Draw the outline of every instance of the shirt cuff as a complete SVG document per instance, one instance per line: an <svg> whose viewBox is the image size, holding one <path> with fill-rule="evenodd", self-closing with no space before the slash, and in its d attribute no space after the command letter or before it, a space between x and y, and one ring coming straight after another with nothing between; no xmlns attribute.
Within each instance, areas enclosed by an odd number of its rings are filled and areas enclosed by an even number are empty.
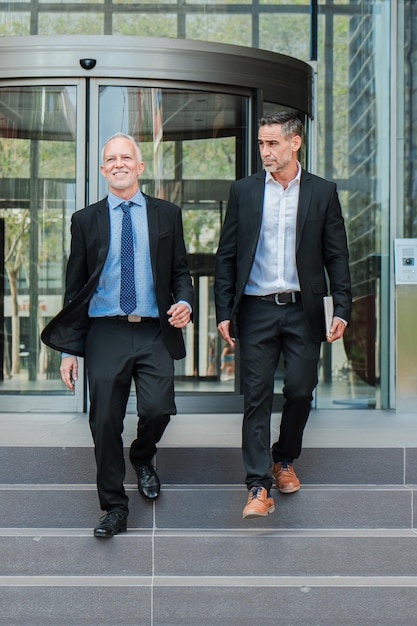
<svg viewBox="0 0 417 626"><path fill-rule="evenodd" d="M192 309L191 305L187 302L183 300L179 300L178 303L182 303L184 304L188 307L190 314L192 313Z"/></svg>

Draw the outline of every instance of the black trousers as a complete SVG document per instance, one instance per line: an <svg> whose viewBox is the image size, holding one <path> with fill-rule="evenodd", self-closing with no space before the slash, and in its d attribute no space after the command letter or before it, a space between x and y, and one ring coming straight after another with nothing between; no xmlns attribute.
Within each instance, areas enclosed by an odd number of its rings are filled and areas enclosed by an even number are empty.
<svg viewBox="0 0 417 626"><path fill-rule="evenodd" d="M274 387L274 377L281 353L283 354L285 371L283 392L284 398L279 438L272 446L272 457L275 462L285 459L294 460L301 452L303 432L309 415L313 392L318 380L317 370L321 344L312 341L308 332L301 302L279 306L274 303L247 296L243 298L238 320L240 345L241 372L244 398L244 414L242 432L242 447L243 459L246 471L246 484L249 490L252 486L263 486L268 490L272 487L271 469L270 426Z"/></svg>
<svg viewBox="0 0 417 626"><path fill-rule="evenodd" d="M128 511L128 498L124 490L125 466L122 435L124 418L132 380L135 381L138 415L137 437L132 443L130 449L130 459L133 465L137 466L151 461L156 452L156 446L176 409L174 399L174 374L173 359L164 345L158 319L136 323L105 318L91 319L91 326L87 338L85 359L88 375L90 398L90 426L94 442L97 471L97 487L101 509L108 511L118 508Z"/></svg>

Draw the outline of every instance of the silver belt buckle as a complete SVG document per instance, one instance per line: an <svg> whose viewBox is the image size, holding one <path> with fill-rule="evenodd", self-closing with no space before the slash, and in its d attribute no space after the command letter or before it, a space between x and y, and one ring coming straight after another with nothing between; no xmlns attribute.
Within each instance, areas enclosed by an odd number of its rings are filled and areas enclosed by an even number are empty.
<svg viewBox="0 0 417 626"><path fill-rule="evenodd" d="M282 304L279 300L279 293L275 293L277 294L274 294L274 299L276 304L280 306L284 306L288 303L282 302Z"/></svg>
<svg viewBox="0 0 417 626"><path fill-rule="evenodd" d="M142 317L137 315L131 314L130 314L127 316L128 322L138 323L141 322L142 318Z"/></svg>

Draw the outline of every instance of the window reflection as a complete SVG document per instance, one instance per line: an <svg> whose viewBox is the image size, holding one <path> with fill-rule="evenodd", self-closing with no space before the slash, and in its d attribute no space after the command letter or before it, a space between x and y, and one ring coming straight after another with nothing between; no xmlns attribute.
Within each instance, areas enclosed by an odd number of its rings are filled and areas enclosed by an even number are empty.
<svg viewBox="0 0 417 626"><path fill-rule="evenodd" d="M140 181L141 188L145 193L170 200L182 207L185 238L196 295L194 323L185 329L187 356L185 360L176 362L177 391L205 390L216 391L233 391L235 387L235 372L228 366L226 375L222 368L222 344L217 332L215 316L213 286L214 260L231 182L247 173L243 165L247 160L243 151L246 141L248 106L247 97L213 92L136 87L101 86L99 98L99 134L100 146L111 135L120 130L132 135L140 143L146 171ZM99 197L106 195L105 180L99 182Z"/></svg>
<svg viewBox="0 0 417 626"><path fill-rule="evenodd" d="M75 208L75 87L40 87L10 87L0 89L0 142L1 156L0 197L0 216L4 229L4 257L5 285L3 317L2 366L0 389L2 393L22 392L39 393L51 391L63 392L59 376L59 354L40 344L39 332L61 307L64 277L69 241L69 219Z"/></svg>

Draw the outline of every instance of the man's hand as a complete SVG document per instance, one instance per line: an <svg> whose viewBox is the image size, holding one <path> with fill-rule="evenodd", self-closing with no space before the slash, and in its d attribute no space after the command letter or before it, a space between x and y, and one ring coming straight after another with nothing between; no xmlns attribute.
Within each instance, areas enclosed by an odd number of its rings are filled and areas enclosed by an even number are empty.
<svg viewBox="0 0 417 626"><path fill-rule="evenodd" d="M60 368L61 378L64 383L69 390L72 391L74 390L74 382L78 380L78 364L77 357L73 356L66 356L62 358Z"/></svg>
<svg viewBox="0 0 417 626"><path fill-rule="evenodd" d="M173 326L177 328L183 328L189 323L190 319L190 311L188 306L185 303L179 302L171 306L167 313L170 316L168 322Z"/></svg>
<svg viewBox="0 0 417 626"><path fill-rule="evenodd" d="M346 326L343 320L335 316L332 320L332 324L329 333L326 338L328 343L331 343L336 340L342 337L344 333Z"/></svg>
<svg viewBox="0 0 417 626"><path fill-rule="evenodd" d="M218 331L223 339L230 345L234 347L235 345L235 341L230 335L230 320L225 320L221 322L220 322L217 327Z"/></svg>

